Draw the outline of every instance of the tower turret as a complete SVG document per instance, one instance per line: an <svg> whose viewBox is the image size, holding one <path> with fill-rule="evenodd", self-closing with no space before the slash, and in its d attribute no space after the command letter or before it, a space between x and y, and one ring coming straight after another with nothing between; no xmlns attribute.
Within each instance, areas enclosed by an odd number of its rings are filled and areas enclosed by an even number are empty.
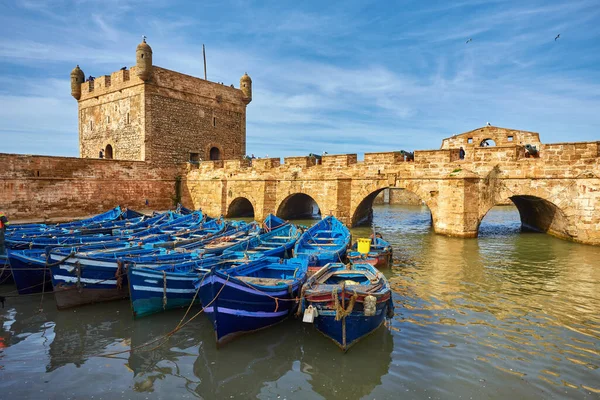
<svg viewBox="0 0 600 400"><path fill-rule="evenodd" d="M240 88L243 93L243 99L246 104L249 104L252 100L252 81L250 77L246 72L241 78L240 81Z"/></svg>
<svg viewBox="0 0 600 400"><path fill-rule="evenodd" d="M149 80L152 74L152 50L150 46L146 43L146 39L144 35L143 42L138 45L136 51L136 73L142 80L147 81Z"/></svg>
<svg viewBox="0 0 600 400"><path fill-rule="evenodd" d="M84 82L85 78L84 72L79 68L78 64L71 72L70 76L71 78L71 94L75 99L79 100L81 96L81 84Z"/></svg>

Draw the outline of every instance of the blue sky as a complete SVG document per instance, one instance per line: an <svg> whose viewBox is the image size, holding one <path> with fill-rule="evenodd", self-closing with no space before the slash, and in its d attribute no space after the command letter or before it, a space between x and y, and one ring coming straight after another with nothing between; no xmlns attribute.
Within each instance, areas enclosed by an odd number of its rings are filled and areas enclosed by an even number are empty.
<svg viewBox="0 0 600 400"><path fill-rule="evenodd" d="M488 121L494 125L540 132L543 143L600 140L600 5L597 0L549 1L458 0L454 1L344 1L196 1L144 0L0 1L0 152L78 156L77 103L70 95L69 72L78 63L87 75L104 75L135 63L135 48L144 34L153 49L153 64L197 76L202 76L202 44L207 45L208 79L238 86L240 76L246 71L253 77L253 101L247 108L247 153L275 156L301 155L311 152L348 153L439 148L443 138L485 125Z"/></svg>

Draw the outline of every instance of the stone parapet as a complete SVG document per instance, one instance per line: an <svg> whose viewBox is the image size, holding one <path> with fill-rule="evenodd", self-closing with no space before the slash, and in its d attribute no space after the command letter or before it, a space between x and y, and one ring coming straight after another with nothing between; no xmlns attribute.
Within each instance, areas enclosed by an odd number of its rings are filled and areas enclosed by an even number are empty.
<svg viewBox="0 0 600 400"><path fill-rule="evenodd" d="M344 154L342 155L327 155L322 157L322 165L327 168L340 168L347 167L353 164L357 164L357 154Z"/></svg>
<svg viewBox="0 0 600 400"><path fill-rule="evenodd" d="M284 164L291 167L295 167L308 168L316 165L317 161L315 157L305 156L301 157L288 157L284 158Z"/></svg>

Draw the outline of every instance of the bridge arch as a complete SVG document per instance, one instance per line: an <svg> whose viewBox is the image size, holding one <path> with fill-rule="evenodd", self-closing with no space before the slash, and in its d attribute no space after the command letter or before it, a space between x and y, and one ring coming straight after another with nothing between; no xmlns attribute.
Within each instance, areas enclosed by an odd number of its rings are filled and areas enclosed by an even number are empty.
<svg viewBox="0 0 600 400"><path fill-rule="evenodd" d="M226 214L226 218L245 217L255 217L255 209L251 201L245 197L236 197L229 205Z"/></svg>
<svg viewBox="0 0 600 400"><path fill-rule="evenodd" d="M521 190L509 190L505 187L496 197L497 201L492 204L487 204L480 214L477 227L478 234L481 223L490 210L497 204L506 204L510 201L514 204L519 213L522 231L530 231L546 233L563 239L572 240L576 237L576 228L570 216L571 213L568 207L561 207L559 202L554 199L551 193L543 189L529 190L526 187Z"/></svg>
<svg viewBox="0 0 600 400"><path fill-rule="evenodd" d="M321 215L321 209L315 199L311 196L307 194L299 192L288 195L280 204L277 209L276 215L281 218L286 219L309 219Z"/></svg>
<svg viewBox="0 0 600 400"><path fill-rule="evenodd" d="M375 189L366 195L361 194L362 199L357 198L358 205L357 203L351 210L351 225L352 227L371 224L373 217L373 205L376 197L384 190L392 187L386 186ZM432 209L423 198L420 194L412 190L405 188L401 188L414 194L421 199L422 203L428 207L432 219L431 221L433 226L433 216Z"/></svg>

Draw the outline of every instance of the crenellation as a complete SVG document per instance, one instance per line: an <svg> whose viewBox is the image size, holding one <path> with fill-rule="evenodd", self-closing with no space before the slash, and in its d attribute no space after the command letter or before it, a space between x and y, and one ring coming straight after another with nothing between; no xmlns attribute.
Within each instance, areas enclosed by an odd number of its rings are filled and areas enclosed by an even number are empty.
<svg viewBox="0 0 600 400"><path fill-rule="evenodd" d="M388 152L366 153L364 155L364 163L367 165L393 165L401 162L405 162L409 161L402 153L398 151Z"/></svg>
<svg viewBox="0 0 600 400"><path fill-rule="evenodd" d="M284 165L292 167L297 166L295 167L308 168L312 167L316 165L317 165L317 161L315 157L306 156L303 156L299 157L288 157L284 158Z"/></svg>
<svg viewBox="0 0 600 400"><path fill-rule="evenodd" d="M357 163L357 154L344 154L342 155L326 155L322 157L322 166L329 168L336 168L347 167Z"/></svg>

